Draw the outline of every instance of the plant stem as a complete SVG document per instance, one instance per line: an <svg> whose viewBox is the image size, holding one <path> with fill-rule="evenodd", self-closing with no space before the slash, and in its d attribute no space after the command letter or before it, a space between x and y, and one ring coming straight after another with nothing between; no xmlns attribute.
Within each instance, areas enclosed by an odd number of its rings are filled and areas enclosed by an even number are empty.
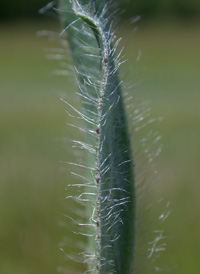
<svg viewBox="0 0 200 274"><path fill-rule="evenodd" d="M88 143L91 147L95 147L96 153L91 155L89 161L95 168L96 199L91 201L94 207L89 210L92 214L90 220L96 227L96 234L95 241L90 241L91 246L95 245L95 260L89 265L92 273L106 274L110 273L123 274L133 274L134 260L135 236L135 212L136 204L134 182L134 166L130 138L121 85L118 74L119 61L115 56L115 52L119 41L114 42L114 38L111 28L111 20L108 16L108 8L107 1L89 0L72 0L71 3L64 0L60 0L60 6L62 22L64 29L66 30L68 42L73 58L78 79L78 83L83 101L83 114L80 115L85 121L85 125L88 133L87 138Z"/></svg>

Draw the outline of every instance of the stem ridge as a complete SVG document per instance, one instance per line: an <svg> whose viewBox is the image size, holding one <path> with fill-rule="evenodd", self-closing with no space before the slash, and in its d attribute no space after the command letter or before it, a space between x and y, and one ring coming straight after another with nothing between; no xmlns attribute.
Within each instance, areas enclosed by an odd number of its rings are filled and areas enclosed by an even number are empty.
<svg viewBox="0 0 200 274"><path fill-rule="evenodd" d="M62 22L67 34L68 41L75 65L80 90L83 100L83 114L80 115L85 121L87 130L90 134L87 137L89 146L95 147L96 153L88 157L88 162L94 167L93 175L96 188L96 194L92 197L89 211L91 214L90 221L93 226L95 224L96 235L94 241L89 241L90 247L94 246L94 257L90 266L91 273L108 274L114 273L119 274L133 274L134 260L135 236L135 211L136 205L134 179L134 164L126 114L121 86L122 82L119 80L118 71L119 63L117 58L115 58L115 52L119 39L113 47L114 36L111 30L112 26L108 17L108 9L107 5L103 6L101 1L72 0L70 3L62 0L60 2ZM86 191L86 197L90 191ZM70 11L68 14L64 11Z"/></svg>

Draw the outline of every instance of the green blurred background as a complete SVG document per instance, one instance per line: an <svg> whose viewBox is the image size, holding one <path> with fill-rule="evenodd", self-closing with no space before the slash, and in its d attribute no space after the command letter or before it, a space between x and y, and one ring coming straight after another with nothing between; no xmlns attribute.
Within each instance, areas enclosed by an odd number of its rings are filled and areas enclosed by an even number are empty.
<svg viewBox="0 0 200 274"><path fill-rule="evenodd" d="M65 113L65 106L60 102L59 97L75 91L74 83L68 78L52 76L51 72L59 67L57 62L45 60L44 49L52 47L52 39L38 38L36 32L43 29L59 30L58 19L38 15L38 9L48 2L44 0L21 1L13 0L0 2L0 195L0 274L55 274L59 266L66 265L64 257L59 250L59 244L71 228L60 226L62 218L59 213L66 213L69 209L67 202L60 199L66 195L65 188L69 180L69 173L66 166L59 161L72 161L76 159L71 153L65 138L75 138L76 131L69 128L64 124L70 120ZM167 251L161 255L161 260L169 269L169 273L196 274L200 272L200 235L200 194L200 147L199 143L200 131L200 73L200 0L179 0L157 1L138 0L121 2L121 10L128 6L128 13L122 13L122 19L142 14L140 22L122 29L122 34L128 42L126 50L128 59L134 66L132 77L137 85L135 89L138 97L143 96L152 102L152 117L164 117L163 122L152 125L152 129L159 131L162 136L163 151L159 157L158 168L161 177L159 181L164 187L165 197L171 201L172 213L165 223L166 235L170 236L167 241ZM139 63L136 58L141 50L142 54ZM73 273L69 269L64 273Z"/></svg>

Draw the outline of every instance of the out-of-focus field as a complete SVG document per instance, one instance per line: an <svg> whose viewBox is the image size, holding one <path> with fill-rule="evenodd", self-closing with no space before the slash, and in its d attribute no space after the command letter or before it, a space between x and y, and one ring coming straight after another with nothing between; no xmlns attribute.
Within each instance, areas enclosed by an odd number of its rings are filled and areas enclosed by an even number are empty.
<svg viewBox="0 0 200 274"><path fill-rule="evenodd" d="M45 60L43 49L51 46L51 40L36 37L36 31L47 27L44 22L40 25L31 22L0 24L1 41L0 46L0 255L0 274L46 274L55 273L58 266L63 263L63 256L59 250L59 243L68 231L59 226L60 217L59 213L64 213L67 204L59 199L65 196L65 188L69 179L68 172L59 161L73 161L74 156L70 155L66 144L60 141L64 137L71 139L74 132L64 124L70 120L65 113L65 105L58 99L63 93L74 94L74 86L68 79L52 76L51 72L59 67L54 61ZM172 213L165 224L166 234L169 235L167 251L161 255L165 264L169 261L169 269L176 267L173 273L188 274L199 274L200 264L199 258L200 238L199 234L200 228L200 146L199 142L200 136L200 24L175 24L170 21L164 24L156 23L140 26L138 31L134 33L129 30L123 34L128 40L127 46L128 58L134 64L133 77L137 83L143 80L136 88L139 98L141 90L143 95L152 102L152 117L164 117L163 121L152 126L155 130L159 130L162 136L163 150L159 158L159 172L161 176L160 182L164 185L165 195L171 202ZM139 49L142 53L139 63L136 61Z"/></svg>

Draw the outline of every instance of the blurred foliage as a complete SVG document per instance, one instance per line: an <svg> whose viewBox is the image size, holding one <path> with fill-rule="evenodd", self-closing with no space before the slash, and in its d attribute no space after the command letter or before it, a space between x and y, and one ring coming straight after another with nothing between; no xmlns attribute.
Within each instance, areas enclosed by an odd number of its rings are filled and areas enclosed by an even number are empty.
<svg viewBox="0 0 200 274"><path fill-rule="evenodd" d="M24 21L19 24L0 24L1 37L0 50L0 57L2 69L0 75L0 213L0 262L2 274L55 274L60 265L67 265L69 270L63 273L69 274L73 273L63 254L59 252L59 244L65 238L69 239L69 233L72 229L72 224L68 221L64 227L62 213L66 214L73 209L75 214L77 209L66 201L60 199L66 195L65 188L68 183L77 182L69 176L68 167L58 161L76 161L76 156L71 153L66 138L72 140L76 138L77 131L64 125L72 122L65 113L65 106L58 99L76 90L70 78L54 76L48 77L47 74L58 68L58 64L44 59L43 49L55 46L51 39L38 39L35 35L36 30L46 29L55 30L55 25L47 25ZM199 252L200 240L199 195L200 191L199 176L200 148L199 144L200 128L200 110L199 106L200 98L199 86L200 42L200 28L199 24L177 25L168 20L166 24L142 24L138 32L133 33L131 29L126 29L122 34L128 42L126 55L131 64L135 64L130 75L135 84L136 101L145 92L145 98L152 98L152 117L166 117L161 123L151 124L153 130L158 131L162 134L163 151L159 157L159 179L164 186L165 195L171 202L172 213L165 223L165 235L169 236L167 240L167 252L159 254L162 261L159 265L167 265L162 273L191 274L197 274L200 267ZM141 60L137 63L139 51L142 50ZM72 244L79 242L73 238ZM150 223L156 219L151 216ZM80 268L79 274L85 270ZM150 198L154 195L152 189ZM160 212L160 206L156 209Z"/></svg>
<svg viewBox="0 0 200 274"><path fill-rule="evenodd" d="M42 7L48 3L48 0L32 0L28 1L22 0L12 0L11 4L10 1L1 1L0 4L0 19L7 19L26 16L26 17L31 15L32 16L37 16L38 14L38 10Z"/></svg>
<svg viewBox="0 0 200 274"><path fill-rule="evenodd" d="M167 15L174 15L179 17L188 18L192 18L196 17L200 15L200 0L165 0L161 1L155 0L118 0L122 10L126 10L124 14L127 16L142 15L145 17L151 17ZM31 16L35 17L38 16L38 10L48 3L48 0L32 0L28 1L22 0L12 0L12 4L8 1L0 1L0 19L4 19L13 18L24 16Z"/></svg>
<svg viewBox="0 0 200 274"><path fill-rule="evenodd" d="M188 18L196 17L200 15L200 1L198 0L165 0L161 1L155 0L136 0L132 1L128 0L122 1L124 0L119 0L121 8L124 8L125 12L124 14L127 15L131 16L136 15L141 15L147 17L154 17L158 16L159 17L163 16L172 15L179 17Z"/></svg>

